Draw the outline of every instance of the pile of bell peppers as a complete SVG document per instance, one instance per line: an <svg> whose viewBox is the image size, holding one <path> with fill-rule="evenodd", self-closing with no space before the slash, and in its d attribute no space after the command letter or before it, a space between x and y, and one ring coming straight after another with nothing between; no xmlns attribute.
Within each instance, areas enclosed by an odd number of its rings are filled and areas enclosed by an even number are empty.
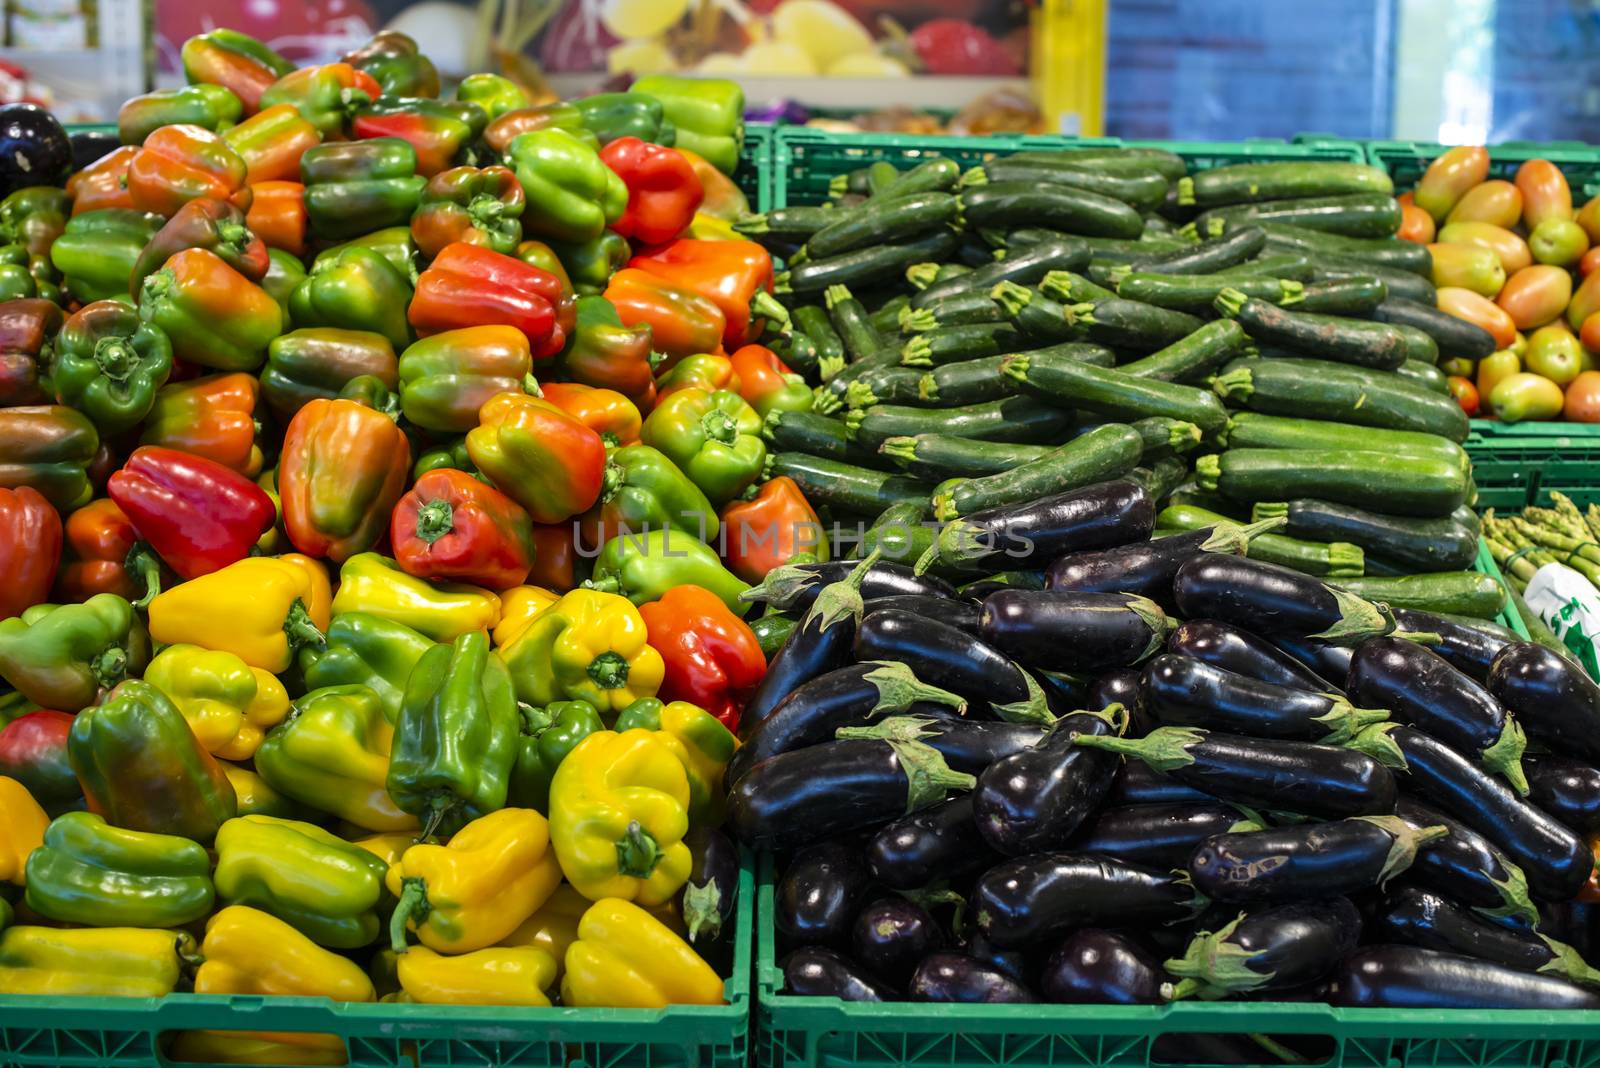
<svg viewBox="0 0 1600 1068"><path fill-rule="evenodd" d="M388 31L336 62L298 68L249 35L219 28L190 39L180 53L188 84L128 100L117 119L121 145L55 186L26 187L0 204L0 361L0 891L0 993L160 996L177 991L427 1003L646 1007L723 1002L738 854L722 831L725 768L737 747L740 709L762 680L777 626L751 617L742 594L771 570L826 548L816 514L795 482L764 473L772 414L811 410L813 395L774 351L789 335L768 252L731 228L750 208L738 185L743 97L733 83L653 76L628 91L557 101L496 73L447 84L410 38ZM325 1055L315 1037L197 1032L178 1039L216 1061Z"/></svg>

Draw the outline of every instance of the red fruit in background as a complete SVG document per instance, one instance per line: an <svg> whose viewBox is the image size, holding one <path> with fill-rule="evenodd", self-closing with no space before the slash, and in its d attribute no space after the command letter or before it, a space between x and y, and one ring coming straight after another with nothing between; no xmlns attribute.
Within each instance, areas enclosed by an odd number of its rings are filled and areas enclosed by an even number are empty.
<svg viewBox="0 0 1600 1068"><path fill-rule="evenodd" d="M155 11L157 66L162 71L182 71L178 50L188 37L220 27L237 30L260 39L288 59L298 63L329 62L366 41L383 22L365 0L323 0L319 2L297 2L293 0L213 0L204 4L187 0L156 0Z"/></svg>
<svg viewBox="0 0 1600 1068"><path fill-rule="evenodd" d="M81 795L81 788L67 757L67 743L74 716L59 711L41 710L21 716L0 730L0 774L20 781L42 806L51 809L72 801Z"/></svg>
<svg viewBox="0 0 1600 1068"><path fill-rule="evenodd" d="M538 54L540 65L551 73L605 71L607 67L607 52L621 42L605 26L598 14L599 5L587 3L564 3L541 36Z"/></svg>
<svg viewBox="0 0 1600 1068"><path fill-rule="evenodd" d="M1461 376L1449 376L1448 383L1451 394L1465 413L1470 416L1477 414L1480 406L1480 400L1478 390L1471 380Z"/></svg>
<svg viewBox="0 0 1600 1068"><path fill-rule="evenodd" d="M910 43L927 73L937 75L967 75L1012 76L1020 75L1021 68L1014 55L986 31L967 22L953 18L936 18L923 23L909 34Z"/></svg>

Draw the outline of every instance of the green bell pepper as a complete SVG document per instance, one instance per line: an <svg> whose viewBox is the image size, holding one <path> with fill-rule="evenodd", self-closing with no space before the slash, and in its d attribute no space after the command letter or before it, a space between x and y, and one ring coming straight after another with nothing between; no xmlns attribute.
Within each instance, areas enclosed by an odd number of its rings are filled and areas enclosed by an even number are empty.
<svg viewBox="0 0 1600 1068"><path fill-rule="evenodd" d="M675 127L666 120L662 103L654 97L639 92L611 92L591 95L572 102L579 112L585 126L595 133L602 146L627 135L665 146L674 145Z"/></svg>
<svg viewBox="0 0 1600 1068"><path fill-rule="evenodd" d="M299 663L307 689L360 684L368 688L380 701L385 716L391 724L398 719L407 680L422 655L435 646L435 642L407 626L366 612L345 612L332 617L322 648L304 647L299 654Z"/></svg>
<svg viewBox="0 0 1600 1068"><path fill-rule="evenodd" d="M392 344L380 333L324 327L293 330L275 339L269 347L267 362L260 375L262 399L285 424L301 407L315 399L337 398L350 382L361 376L373 376L389 391L397 387L397 360Z"/></svg>
<svg viewBox="0 0 1600 1068"><path fill-rule="evenodd" d="M101 816L85 812L68 812L55 819L46 830L42 845L28 857L26 903L41 915L65 923L101 927L175 928L203 918L211 912L215 898L207 850L188 838L112 827Z"/></svg>
<svg viewBox="0 0 1600 1068"><path fill-rule="evenodd" d="M373 77L386 95L429 97L437 96L440 89L440 76L432 61L420 52L417 42L409 36L397 31L381 31L360 48L346 54L342 59Z"/></svg>
<svg viewBox="0 0 1600 1068"><path fill-rule="evenodd" d="M414 463L412 474L413 482L429 471L440 469L450 469L463 471L482 481L486 481L473 463L467 450L464 436L422 453Z"/></svg>
<svg viewBox="0 0 1600 1068"><path fill-rule="evenodd" d="M157 90L130 98L122 104L117 116L118 136L124 145L142 145L148 135L163 126L175 124L195 125L217 133L239 122L243 113L243 104L235 93L221 85L202 83Z"/></svg>
<svg viewBox="0 0 1600 1068"><path fill-rule="evenodd" d="M503 662L491 653L487 634L473 630L424 654L408 678L394 737L387 779L387 791L400 808L424 820L423 839L436 831L450 835L470 821L505 806L520 730L520 719L510 674Z"/></svg>
<svg viewBox="0 0 1600 1068"><path fill-rule="evenodd" d="M731 174L738 166L743 137L744 93L738 83L723 79L705 79L657 74L638 78L631 86L631 93L653 96L662 103L664 115L675 127L675 146L695 152L725 174Z"/></svg>
<svg viewBox="0 0 1600 1068"><path fill-rule="evenodd" d="M31 298L38 295L37 281L26 266L3 262L0 266L0 301Z"/></svg>
<svg viewBox="0 0 1600 1068"><path fill-rule="evenodd" d="M80 604L32 606L20 615L0 622L0 677L40 707L74 713L95 703L102 691L142 672L150 657L150 641L147 630L129 602L115 594L96 594Z"/></svg>
<svg viewBox="0 0 1600 1068"><path fill-rule="evenodd" d="M713 542L720 528L717 513L698 486L661 451L648 445L639 444L614 448L608 455L599 499L584 521L590 544L600 544L621 533L660 529L671 527ZM587 529L591 521L595 529Z"/></svg>
<svg viewBox="0 0 1600 1068"><path fill-rule="evenodd" d="M476 104L493 120L508 111L532 106L532 102L521 86L502 75L487 73L477 73L466 76L459 84L456 93L456 100Z"/></svg>
<svg viewBox="0 0 1600 1068"><path fill-rule="evenodd" d="M711 591L737 615L743 616L750 606L740 600L740 595L750 587L725 568L715 550L690 533L669 528L611 538L595 559L593 575L585 587L625 596L636 605L659 599L673 587L686 584L698 585Z"/></svg>
<svg viewBox="0 0 1600 1068"><path fill-rule="evenodd" d="M72 211L72 198L65 190L52 186L29 186L17 190L0 200L0 242L22 245L32 261L41 261L47 265L50 247L63 231Z"/></svg>
<svg viewBox="0 0 1600 1068"><path fill-rule="evenodd" d="M628 189L621 179L602 161L597 151L565 131L553 128L521 134L511 142L507 156L528 198L522 226L526 234L570 242L583 242L599 237L605 227L619 220L628 203Z"/></svg>
<svg viewBox="0 0 1600 1068"><path fill-rule="evenodd" d="M268 249L269 264L267 272L259 284L279 305L287 322L290 316L289 300L296 287L307 278L307 272L300 258L286 251L278 249Z"/></svg>
<svg viewBox="0 0 1600 1068"><path fill-rule="evenodd" d="M348 248L335 259L317 261L308 277L296 287L289 299L289 311L296 328L327 327L370 332L382 335L397 352L409 345L411 332L406 313L413 293L411 283L383 256L371 248Z"/></svg>
<svg viewBox="0 0 1600 1068"><path fill-rule="evenodd" d="M404 414L410 423L431 431L463 434L479 426L478 412L491 397L504 392L537 392L527 343L517 331L503 326L484 326L445 331L422 339L407 347L400 357L398 367L399 386Z"/></svg>
<svg viewBox="0 0 1600 1068"><path fill-rule="evenodd" d="M656 448L675 462L718 508L729 502L760 478L766 456L761 417L738 394L728 390L707 391L695 387L676 391L660 402L641 427L641 441Z"/></svg>
<svg viewBox="0 0 1600 1068"><path fill-rule="evenodd" d="M604 292L611 275L624 267L633 254L628 240L608 228L589 240L563 241L551 239L548 243L566 270L576 292L581 295L598 295Z"/></svg>
<svg viewBox="0 0 1600 1068"><path fill-rule="evenodd" d="M242 904L265 911L300 931L317 944L338 949L353 949L373 943L379 931L378 907L388 866L375 854L310 823L255 814L229 820L217 833L215 883L218 897L227 905Z"/></svg>
<svg viewBox="0 0 1600 1068"><path fill-rule="evenodd" d="M318 253L311 263L313 272L321 263L334 261L350 248L366 248L378 252L414 285L417 277L418 248L409 226L394 226L378 230L332 247Z"/></svg>
<svg viewBox="0 0 1600 1068"><path fill-rule="evenodd" d="M89 502L95 492L87 471L99 452L101 438L89 418L80 411L62 404L0 408L0 487L11 488L27 485L44 495L63 515Z"/></svg>
<svg viewBox="0 0 1600 1068"><path fill-rule="evenodd" d="M606 728L598 710L587 701L563 701L550 704L541 709L520 705L522 725L507 800L508 806L531 808L548 815L550 783L559 764L586 737Z"/></svg>
<svg viewBox="0 0 1600 1068"><path fill-rule="evenodd" d="M141 252L165 222L161 216L132 209L113 208L88 212L72 217L50 250L50 261L63 277L63 285L74 298L83 303L130 295L130 277Z"/></svg>
<svg viewBox="0 0 1600 1068"><path fill-rule="evenodd" d="M304 199L310 230L315 236L329 240L348 239L380 229L408 223L427 180L417 172L418 164L417 152L409 142L397 137L379 137L364 140L319 145L307 150L301 157L301 173L305 188Z"/></svg>
<svg viewBox="0 0 1600 1068"><path fill-rule="evenodd" d="M106 300L88 304L67 319L56 341L50 376L59 402L81 410L90 417L105 436L120 434L141 422L154 406L156 393L171 373L173 358L171 342L159 327L143 321L135 308L120 301Z"/></svg>
<svg viewBox="0 0 1600 1068"><path fill-rule="evenodd" d="M642 409L649 409L656 397L652 347L653 337L649 324L641 322L624 326L614 304L597 294L578 297L575 325L555 363L562 377L593 387L611 389L621 393Z"/></svg>

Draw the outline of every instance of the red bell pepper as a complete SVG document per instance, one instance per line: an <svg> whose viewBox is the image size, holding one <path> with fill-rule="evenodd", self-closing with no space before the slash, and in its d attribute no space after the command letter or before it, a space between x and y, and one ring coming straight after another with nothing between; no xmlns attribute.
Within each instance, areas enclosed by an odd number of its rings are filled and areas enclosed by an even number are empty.
<svg viewBox="0 0 1600 1068"><path fill-rule="evenodd" d="M24 609L46 601L55 578L62 550L63 532L61 519L54 506L39 492L26 485L12 489L0 488L0 575L5 576L0 588L0 619L19 615Z"/></svg>
<svg viewBox="0 0 1600 1068"><path fill-rule="evenodd" d="M723 558L728 568L742 579L753 584L761 582L771 570L787 563L800 553L811 553L825 562L828 558L828 546L820 520L797 483L787 476L767 480L753 499L731 502L721 513Z"/></svg>
<svg viewBox="0 0 1600 1068"><path fill-rule="evenodd" d="M580 578L578 567L579 559L576 549L572 525L568 523L534 524L532 538L535 551L533 564L525 583L561 593L567 592L579 584Z"/></svg>
<svg viewBox="0 0 1600 1068"><path fill-rule="evenodd" d="M699 213L727 223L733 223L750 212L750 204L744 193L734 181L698 154L680 146L675 149L687 159L701 183L704 194Z"/></svg>
<svg viewBox="0 0 1600 1068"><path fill-rule="evenodd" d="M737 731L743 703L763 678L767 664L756 636L748 624L733 614L716 594L696 585L679 585L667 591L659 600L641 605L639 609L648 629L648 643L662 655L666 670L658 696L664 701L683 700L708 710L732 731Z"/></svg>
<svg viewBox="0 0 1600 1068"><path fill-rule="evenodd" d="M574 382L542 383L540 390L544 398L576 418L601 435L608 447L638 443L642 420L640 410L628 397L615 390L593 387Z"/></svg>
<svg viewBox="0 0 1600 1068"><path fill-rule="evenodd" d="M706 240L680 239L629 260L629 267L641 269L690 289L715 302L725 316L724 344L730 349L758 340L763 332L763 316L789 326L789 313L770 292L774 281L771 255L759 244L746 240Z"/></svg>
<svg viewBox="0 0 1600 1068"><path fill-rule="evenodd" d="M814 400L812 391L801 375L795 374L772 350L760 345L752 344L743 346L734 352L730 358L733 373L737 376L740 396L764 418L772 411L812 411Z"/></svg>
<svg viewBox="0 0 1600 1068"><path fill-rule="evenodd" d="M559 354L573 325L573 303L565 298L560 279L519 259L462 241L447 245L420 276L407 315L420 336L472 326L500 324L514 327L526 335L535 360Z"/></svg>
<svg viewBox="0 0 1600 1068"><path fill-rule="evenodd" d="M162 582L159 562L149 549L139 545L139 535L124 512L110 498L99 498L72 512L65 522L65 542L69 552L58 573L57 594L64 601L81 602L98 593L112 593L131 601L145 601L160 590Z"/></svg>
<svg viewBox="0 0 1600 1068"><path fill-rule="evenodd" d="M534 560L533 525L526 511L508 496L463 471L440 467L423 475L394 508L389 533L396 561L405 572L422 578L460 581L500 591L525 582Z"/></svg>
<svg viewBox="0 0 1600 1068"><path fill-rule="evenodd" d="M0 730L0 774L20 782L41 806L53 812L81 799L82 791L68 757L68 738L76 716L61 711L40 710L22 715Z"/></svg>
<svg viewBox="0 0 1600 1068"><path fill-rule="evenodd" d="M622 179L628 190L627 207L612 228L622 235L653 245L668 241L677 236L689 225L704 196L702 185L690 162L676 150L628 136L611 141L601 152L601 159Z"/></svg>
<svg viewBox="0 0 1600 1068"><path fill-rule="evenodd" d="M113 474L108 483L109 496L129 518L139 535L184 580L212 573L248 555L257 541L277 520L273 501L257 483L214 461L174 449L146 445L134 451L122 468Z"/></svg>
<svg viewBox="0 0 1600 1068"><path fill-rule="evenodd" d="M603 296L614 306L624 326L646 325L651 329L654 350L665 356L659 369L669 369L684 357L700 353L721 353L726 321L722 311L715 302L696 291L676 284L657 274L642 269L623 269L612 275Z"/></svg>

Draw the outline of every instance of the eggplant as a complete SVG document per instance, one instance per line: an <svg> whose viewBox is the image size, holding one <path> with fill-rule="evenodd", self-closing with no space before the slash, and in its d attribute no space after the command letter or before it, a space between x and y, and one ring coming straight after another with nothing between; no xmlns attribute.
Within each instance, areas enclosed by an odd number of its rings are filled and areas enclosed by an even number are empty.
<svg viewBox="0 0 1600 1068"><path fill-rule="evenodd" d="M50 111L35 104L18 102L0 106L0 198L28 186L60 185L71 170L73 159L71 142L63 126Z"/></svg>
<svg viewBox="0 0 1600 1068"><path fill-rule="evenodd" d="M1548 754L1524 755L1523 764L1530 788L1527 800L1573 830L1585 835L1600 833L1600 770L1586 763Z"/></svg>
<svg viewBox="0 0 1600 1068"><path fill-rule="evenodd" d="M1273 636L1272 642L1278 650L1296 661L1308 670L1322 677L1336 679L1342 681L1347 678L1353 654L1353 647L1310 638L1302 638L1284 635Z"/></svg>
<svg viewBox="0 0 1600 1068"><path fill-rule="evenodd" d="M1497 624L1467 617L1448 616L1410 609L1395 607L1393 611L1398 629L1410 633L1439 635L1441 641L1424 643L1431 649L1480 684L1485 680L1492 661L1507 646L1521 639L1513 632Z"/></svg>
<svg viewBox="0 0 1600 1068"><path fill-rule="evenodd" d="M1484 960L1405 945L1377 945L1363 948L1348 956L1335 974L1334 1003L1342 1006L1435 1009L1531 1009L1547 1011L1600 1009L1600 994L1552 976L1529 973Z"/></svg>
<svg viewBox="0 0 1600 1068"><path fill-rule="evenodd" d="M969 924L956 945L958 951L977 960L981 963L1008 976L1020 984L1027 985L1030 972L1028 956L1020 950L1001 948Z"/></svg>
<svg viewBox="0 0 1600 1068"><path fill-rule="evenodd" d="M1535 897L1555 902L1566 901L1577 895L1594 867L1593 855L1580 837L1537 808L1517 797L1508 786L1439 740L1412 727L1380 724L1365 731L1352 745L1375 747L1379 744L1397 747L1403 759L1402 777L1407 790L1478 831L1521 868Z"/></svg>
<svg viewBox="0 0 1600 1068"><path fill-rule="evenodd" d="M1094 1004L1149 1005L1165 1003L1164 985L1166 977L1160 965L1137 943L1117 932L1091 928L1073 932L1056 950L1045 964L1039 983L1040 991L1047 1002L1073 1004Z"/></svg>
<svg viewBox="0 0 1600 1068"><path fill-rule="evenodd" d="M960 630L901 611L888 610L869 613L856 630L855 657L858 661L875 660L905 663L920 679L974 702L988 702L998 717L1009 721L1049 723L1054 720L1046 695L1034 677L989 644Z"/></svg>
<svg viewBox="0 0 1600 1068"><path fill-rule="evenodd" d="M1316 638L1347 645L1394 630L1395 623L1387 608L1289 568L1247 558L1205 552L1181 565L1174 579L1174 595L1182 617L1215 619L1270 636L1282 635Z"/></svg>
<svg viewBox="0 0 1600 1068"><path fill-rule="evenodd" d="M1225 801L1268 809L1285 809L1308 816L1331 819L1346 816L1387 814L1393 810L1396 788L1393 776L1377 759L1351 749L1305 742L1259 739L1182 727L1161 727L1140 740L1080 734L1076 743L1140 759L1174 778Z"/></svg>
<svg viewBox="0 0 1600 1068"><path fill-rule="evenodd" d="M1165 804L1202 804L1217 802L1216 798L1200 789L1179 781L1139 761L1125 761L1114 777L1106 798L1106 806L1127 806Z"/></svg>
<svg viewBox="0 0 1600 1068"><path fill-rule="evenodd" d="M1448 834L1445 826L1414 827L1397 816L1365 816L1322 823L1302 824L1244 833L1224 833L1203 841L1189 859L1188 870L1198 892L1220 902L1250 903L1298 900L1353 893L1382 885L1411 866L1420 848Z"/></svg>
<svg viewBox="0 0 1600 1068"><path fill-rule="evenodd" d="M1215 801L1104 807L1081 827L1067 845L1072 851L1102 854L1131 864L1160 870L1185 867L1199 843L1216 835L1266 829L1258 818L1233 806Z"/></svg>
<svg viewBox="0 0 1600 1068"><path fill-rule="evenodd" d="M1187 918L1203 905L1184 873L1146 869L1094 854L1057 852L1017 858L992 867L979 878L970 897L970 912L977 929L1002 948L1029 946L1052 940L1077 927L1116 924L1122 926L1171 922Z"/></svg>
<svg viewBox="0 0 1600 1068"><path fill-rule="evenodd" d="M105 130L88 129L75 131L69 134L72 162L71 169L75 172L85 169L121 146L121 141L115 129Z"/></svg>
<svg viewBox="0 0 1600 1068"><path fill-rule="evenodd" d="M924 907L904 898L894 897L877 900L861 910L852 926L852 958L870 972L897 988L902 987L920 962L927 956L943 947L943 934L938 924Z"/></svg>
<svg viewBox="0 0 1600 1068"><path fill-rule="evenodd" d="M1362 643L1354 651L1345 689L1353 700L1389 709L1393 720L1420 729L1476 761L1491 774L1502 775L1518 794L1527 795L1529 786L1520 762L1527 741L1519 724L1483 687L1434 652L1411 640L1381 636Z"/></svg>
<svg viewBox="0 0 1600 1068"><path fill-rule="evenodd" d="M1063 672L1086 672L1141 663L1161 648L1174 625L1155 602L1143 597L1119 593L1078 593L1053 591L1007 590L991 594L983 601L978 637L1025 666Z"/></svg>
<svg viewBox="0 0 1600 1068"><path fill-rule="evenodd" d="M1125 725L1120 706L1113 705L1102 712L1079 712L1061 718L1041 743L994 763L982 772L974 789L972 810L979 832L991 848L1006 855L1016 856L1062 848L1082 821L1102 802L1120 761L1111 753L1097 752L1074 743L1078 735L1115 734Z"/></svg>
<svg viewBox="0 0 1600 1068"><path fill-rule="evenodd" d="M1102 709L1113 704L1121 704L1128 715L1127 737L1142 737L1155 727L1143 710L1139 683L1140 677L1138 670L1130 668L1119 668L1098 675L1090 685L1085 696L1085 708Z"/></svg>
<svg viewBox="0 0 1600 1068"><path fill-rule="evenodd" d="M960 796L903 817L879 829L867 840L864 851L871 871L880 883L894 890L914 890L944 879L955 879L989 866L1001 859L986 843L973 818L973 799L971 794Z"/></svg>
<svg viewBox="0 0 1600 1068"><path fill-rule="evenodd" d="M1204 727L1255 737L1313 741L1329 745L1342 744L1366 727L1389 719L1384 708L1357 708L1343 697L1264 682L1191 658L1166 653L1145 664L1141 676L1142 703L1153 721L1160 725Z"/></svg>
<svg viewBox="0 0 1600 1068"><path fill-rule="evenodd" d="M827 842L796 853L775 888L774 911L776 929L789 945L826 945L841 948L848 946L851 924L861 900L871 885L871 873L859 850L842 842Z"/></svg>
<svg viewBox="0 0 1600 1068"><path fill-rule="evenodd" d="M699 947L714 945L731 932L739 879L739 859L737 849L725 833L714 827L697 826L690 828L682 840L689 848L692 862L690 874L681 892L679 904L689 943Z"/></svg>
<svg viewBox="0 0 1600 1068"><path fill-rule="evenodd" d="M905 664L868 661L832 670L799 685L751 729L727 765L725 780L731 784L753 765L776 755L834 739L838 728L864 724L876 716L902 714L917 701L949 705L958 714L965 710L965 702L954 693L920 682Z"/></svg>
<svg viewBox="0 0 1600 1068"><path fill-rule="evenodd" d="M822 563L787 564L774 569L761 582L740 594L741 601L760 603L781 611L806 611L827 586L846 579L861 561L851 560L834 560ZM860 585L861 596L867 600L903 595L916 595L953 598L956 592L950 585L937 577L915 574L910 566L879 560L870 566Z"/></svg>
<svg viewBox="0 0 1600 1068"><path fill-rule="evenodd" d="M1049 728L1037 723L1012 723L911 715L885 719L867 727L842 728L837 734L842 739L918 740L939 752L952 769L976 775L995 762L1036 745L1047 735Z"/></svg>
<svg viewBox="0 0 1600 1068"><path fill-rule="evenodd" d="M888 609L907 612L948 625L972 634L977 634L980 613L978 604L969 598L936 596L925 594L904 594L867 599L866 612Z"/></svg>
<svg viewBox="0 0 1600 1068"><path fill-rule="evenodd" d="M794 950L783 962L784 982L783 991L786 995L805 997L829 997L854 1002L878 1002L898 1000L895 993L836 952L822 947L808 946Z"/></svg>
<svg viewBox="0 0 1600 1068"><path fill-rule="evenodd" d="M943 801L949 789L972 789L974 776L952 771L937 751L916 741L840 740L781 754L753 766L735 783L729 793L728 826L739 841L752 848L791 849L851 832L881 825L904 814Z"/></svg>
<svg viewBox="0 0 1600 1068"><path fill-rule="evenodd" d="M1196 936L1182 958L1166 962L1166 969L1183 980L1170 991L1173 999L1204 993L1207 998L1236 993L1291 989L1313 983L1328 975L1357 945L1362 927L1361 916L1353 904L1344 897L1327 897L1315 900L1298 901L1243 913L1219 930Z"/></svg>
<svg viewBox="0 0 1600 1068"><path fill-rule="evenodd" d="M1527 879L1520 868L1480 834L1451 817L1403 794L1396 802L1396 814L1414 828L1443 825L1449 833L1418 855L1406 877L1409 881L1434 890L1470 906L1489 919L1516 926L1532 926L1538 922L1538 911L1528 897Z"/></svg>
<svg viewBox="0 0 1600 1068"><path fill-rule="evenodd" d="M1283 525L1287 520L1280 518L1245 524L1226 523L1097 551L1070 553L1055 560L1046 570L1047 589L1083 593L1123 593L1147 597L1169 612L1174 611L1173 582L1180 565L1204 552L1242 555L1254 536Z"/></svg>
<svg viewBox="0 0 1600 1068"><path fill-rule="evenodd" d="M1482 959L1523 971L1544 973L1591 986L1600 983L1600 972L1589 966L1575 948L1532 931L1510 928L1487 921L1473 911L1441 895L1413 887L1402 887L1390 895L1378 920L1379 932L1388 940Z"/></svg>
<svg viewBox="0 0 1600 1068"><path fill-rule="evenodd" d="M1156 506L1148 490L1131 480L1121 479L1091 485L1022 503L980 511L952 521L940 529L930 550L918 564L919 569L930 566L1042 568L1067 552L1102 549L1148 540L1155 526Z"/></svg>
<svg viewBox="0 0 1600 1068"><path fill-rule="evenodd" d="M1488 691L1512 713L1530 736L1547 744L1551 749L1600 764L1600 686L1590 679L1581 667L1547 648L1531 642L1518 642L1507 647L1492 662L1487 679Z"/></svg>
<svg viewBox="0 0 1600 1068"><path fill-rule="evenodd" d="M964 954L953 952L939 952L930 955L918 964L907 986L907 994L911 1001L961 1003L1004 1003L1015 1004L1034 1003L1037 999L1019 982L1002 971Z"/></svg>
<svg viewBox="0 0 1600 1068"><path fill-rule="evenodd" d="M1338 692L1338 687L1295 659L1264 640L1228 624L1210 620L1194 620L1182 624L1168 637L1167 652L1192 658L1231 672L1264 682L1321 693Z"/></svg>

